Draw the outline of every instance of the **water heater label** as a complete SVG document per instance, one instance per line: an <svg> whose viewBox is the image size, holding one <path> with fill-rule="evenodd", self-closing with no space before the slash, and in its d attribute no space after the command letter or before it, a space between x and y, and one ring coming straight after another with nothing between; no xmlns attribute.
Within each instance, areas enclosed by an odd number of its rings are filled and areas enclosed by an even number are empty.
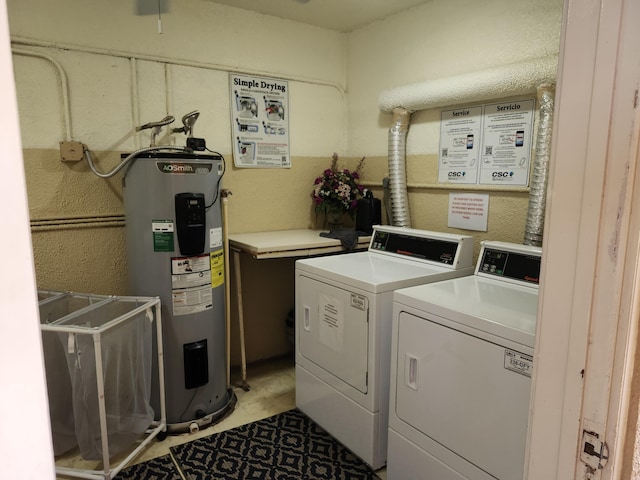
<svg viewBox="0 0 640 480"><path fill-rule="evenodd" d="M224 269L224 251L221 249L210 253L211 280L211 285L213 289L224 284L224 278L225 274Z"/></svg>
<svg viewBox="0 0 640 480"><path fill-rule="evenodd" d="M211 263L210 256L207 254L191 257L177 257L171 258L173 313L175 316L184 315L195 313L213 308L212 298L211 269Z"/></svg>
<svg viewBox="0 0 640 480"><path fill-rule="evenodd" d="M153 244L154 252L174 252L174 224L172 220L152 220Z"/></svg>
<svg viewBox="0 0 640 480"><path fill-rule="evenodd" d="M210 228L209 233L210 244L209 247L211 249L218 248L222 246L222 229L220 226L215 228Z"/></svg>
<svg viewBox="0 0 640 480"><path fill-rule="evenodd" d="M199 312L213 308L212 299L212 292L211 287L206 287L201 287L179 290L174 290L172 293L173 305L173 315L176 316L185 315Z"/></svg>

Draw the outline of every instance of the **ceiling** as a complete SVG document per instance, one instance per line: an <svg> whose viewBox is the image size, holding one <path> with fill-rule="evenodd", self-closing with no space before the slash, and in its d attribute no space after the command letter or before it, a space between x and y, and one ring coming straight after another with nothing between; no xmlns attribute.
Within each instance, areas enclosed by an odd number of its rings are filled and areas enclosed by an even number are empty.
<svg viewBox="0 0 640 480"><path fill-rule="evenodd" d="M203 0L291 20L341 32L348 32L412 7L428 2L432 0Z"/></svg>

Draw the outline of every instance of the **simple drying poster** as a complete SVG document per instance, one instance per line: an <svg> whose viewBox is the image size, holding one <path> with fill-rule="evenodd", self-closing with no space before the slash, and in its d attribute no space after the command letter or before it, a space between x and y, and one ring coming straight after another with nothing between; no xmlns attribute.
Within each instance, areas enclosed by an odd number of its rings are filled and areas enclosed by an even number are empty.
<svg viewBox="0 0 640 480"><path fill-rule="evenodd" d="M235 167L252 168L291 168L289 145L289 117L288 82L270 78L230 74L230 102L232 141Z"/></svg>

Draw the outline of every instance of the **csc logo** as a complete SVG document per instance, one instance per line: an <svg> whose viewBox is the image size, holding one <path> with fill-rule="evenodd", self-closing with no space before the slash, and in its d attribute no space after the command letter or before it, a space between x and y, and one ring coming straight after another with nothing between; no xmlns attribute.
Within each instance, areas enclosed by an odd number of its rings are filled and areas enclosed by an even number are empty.
<svg viewBox="0 0 640 480"><path fill-rule="evenodd" d="M511 177L513 176L513 172L509 172L504 171L500 172L494 172L492 173L492 177L497 178L502 178Z"/></svg>
<svg viewBox="0 0 640 480"><path fill-rule="evenodd" d="M457 178L464 177L466 173L467 172L461 171L463 172L449 172L448 175L449 178Z"/></svg>

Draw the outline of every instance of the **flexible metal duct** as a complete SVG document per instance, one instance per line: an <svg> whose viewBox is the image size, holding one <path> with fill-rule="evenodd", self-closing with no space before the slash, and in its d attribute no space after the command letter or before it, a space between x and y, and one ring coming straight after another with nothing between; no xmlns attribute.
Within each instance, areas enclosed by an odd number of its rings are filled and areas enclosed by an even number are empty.
<svg viewBox="0 0 640 480"><path fill-rule="evenodd" d="M535 156L530 185L530 193L524 238L524 245L542 246L543 231L545 215L547 186L553 119L555 85L546 83L538 86L537 91L537 99L539 107L539 122L536 140Z"/></svg>
<svg viewBox="0 0 640 480"><path fill-rule="evenodd" d="M405 157L406 141L411 113L404 108L398 107L393 110L392 126L390 129L388 143L389 147L388 154L389 181L392 226L411 227L407 190L406 167Z"/></svg>

